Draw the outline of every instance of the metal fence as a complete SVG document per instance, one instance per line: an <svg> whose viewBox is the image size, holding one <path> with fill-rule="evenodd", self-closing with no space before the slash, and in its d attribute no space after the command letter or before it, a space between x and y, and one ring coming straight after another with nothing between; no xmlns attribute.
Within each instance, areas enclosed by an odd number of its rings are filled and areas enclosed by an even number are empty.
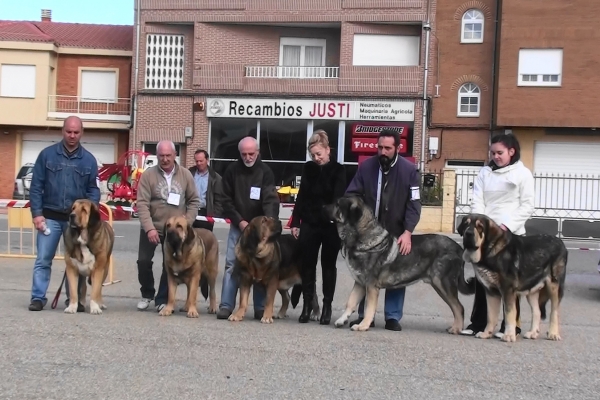
<svg viewBox="0 0 600 400"><path fill-rule="evenodd" d="M535 196L534 204L535 208L533 215L526 223L527 234L546 233L563 238L584 239L600 239L600 176L584 175L534 174ZM455 225L458 226L462 217L470 212L472 197L473 183L478 173L474 171L456 173L456 196Z"/></svg>

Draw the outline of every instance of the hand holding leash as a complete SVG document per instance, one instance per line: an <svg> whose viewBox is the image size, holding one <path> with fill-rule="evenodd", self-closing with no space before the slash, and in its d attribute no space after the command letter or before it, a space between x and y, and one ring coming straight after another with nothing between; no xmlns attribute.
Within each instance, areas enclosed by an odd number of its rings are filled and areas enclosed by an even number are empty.
<svg viewBox="0 0 600 400"><path fill-rule="evenodd" d="M411 249L411 232L407 231L406 231L398 238L397 243L400 248L400 251L402 255L406 255L410 253Z"/></svg>

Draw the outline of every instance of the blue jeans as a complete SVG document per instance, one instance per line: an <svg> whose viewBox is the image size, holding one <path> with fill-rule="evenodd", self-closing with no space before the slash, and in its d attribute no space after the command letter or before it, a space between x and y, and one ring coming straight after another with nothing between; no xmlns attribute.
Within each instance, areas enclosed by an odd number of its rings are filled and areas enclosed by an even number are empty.
<svg viewBox="0 0 600 400"><path fill-rule="evenodd" d="M228 237L225 264L225 269L223 277L221 296L221 302L218 308L224 308L231 311L235 310L235 303L239 286L239 283L232 274L233 267L236 260L235 253L235 246L242 232L237 228L231 225ZM262 285L253 284L253 300L255 313L257 311L264 311L264 306L266 295L266 290Z"/></svg>
<svg viewBox="0 0 600 400"><path fill-rule="evenodd" d="M44 307L47 302L46 294L50 282L52 262L55 256L60 240L68 225L68 221L61 221L46 219L46 223L51 232L48 236L38 231L36 238L36 245L37 253L33 271L33 277L31 297L31 301L38 300L42 301ZM85 285L85 278L80 275L78 285L80 291L83 284ZM65 282L67 299L69 297L69 286L67 278Z"/></svg>
<svg viewBox="0 0 600 400"><path fill-rule="evenodd" d="M384 315L386 321L392 319L400 321L403 315L403 307L405 296L406 288L400 288L398 289L391 289L385 291ZM364 317L364 297L359 305L358 314L360 318Z"/></svg>

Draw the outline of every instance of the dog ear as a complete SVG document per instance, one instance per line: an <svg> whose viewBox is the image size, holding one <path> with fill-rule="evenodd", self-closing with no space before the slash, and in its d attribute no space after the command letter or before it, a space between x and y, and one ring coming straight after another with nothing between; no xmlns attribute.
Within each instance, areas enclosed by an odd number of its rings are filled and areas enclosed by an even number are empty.
<svg viewBox="0 0 600 400"><path fill-rule="evenodd" d="M101 222L101 217L98 205L94 204L96 203L91 202L90 205L89 209L88 222L88 230L94 230Z"/></svg>
<svg viewBox="0 0 600 400"><path fill-rule="evenodd" d="M461 222L461 223L457 229L458 232L460 236L463 236L465 231L469 225L471 221L471 220L468 214L467 216L464 216Z"/></svg>
<svg viewBox="0 0 600 400"><path fill-rule="evenodd" d="M186 239L184 242L184 245L188 245L192 244L195 239L195 232L191 224L187 224Z"/></svg>
<svg viewBox="0 0 600 400"><path fill-rule="evenodd" d="M363 210L357 202L351 201L348 210L347 217L349 222L353 224L356 224L361 219L363 212Z"/></svg>
<svg viewBox="0 0 600 400"><path fill-rule="evenodd" d="M242 233L240 237L240 247L245 250L249 251L251 253L255 252L260 242L260 236L257 229L254 225L250 223L246 227Z"/></svg>
<svg viewBox="0 0 600 400"><path fill-rule="evenodd" d="M271 231L267 241L270 241L276 239L277 237L281 235L283 229L282 225L281 220L277 219L273 219L269 225Z"/></svg>

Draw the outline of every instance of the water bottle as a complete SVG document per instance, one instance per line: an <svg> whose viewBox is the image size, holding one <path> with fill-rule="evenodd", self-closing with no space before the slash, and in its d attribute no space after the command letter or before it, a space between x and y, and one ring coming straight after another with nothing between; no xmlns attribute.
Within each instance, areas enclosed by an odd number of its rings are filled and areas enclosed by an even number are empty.
<svg viewBox="0 0 600 400"><path fill-rule="evenodd" d="M46 223L44 221L43 223L43 234L47 236L50 235L51 231L48 227Z"/></svg>

